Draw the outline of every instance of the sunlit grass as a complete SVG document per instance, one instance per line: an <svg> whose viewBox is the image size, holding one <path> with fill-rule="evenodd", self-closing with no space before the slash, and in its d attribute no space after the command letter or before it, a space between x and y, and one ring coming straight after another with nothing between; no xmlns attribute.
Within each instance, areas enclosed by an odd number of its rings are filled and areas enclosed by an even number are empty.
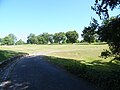
<svg viewBox="0 0 120 90"><path fill-rule="evenodd" d="M100 57L100 55L103 50L104 49L108 49L108 46L106 45L18 45L16 46L0 46L0 50L8 50L16 52L22 52L32 54L41 53L39 54L44 53L46 60L50 61L50 62L59 66L74 74L87 80L105 89L106 90L120 90L120 85L119 87L120 79L120 61L112 61L111 63L112 58L104 59Z"/></svg>
<svg viewBox="0 0 120 90"><path fill-rule="evenodd" d="M65 47L63 52L61 49L59 52L54 52L49 54L49 56L53 56L58 57L69 59L82 60L90 61L99 60L100 59L101 60L105 60L99 56L102 54L100 53L104 50L102 49L106 49L109 47L106 45L78 45L74 46L68 46L67 50ZM107 60L109 61L111 59L107 59L104 61L108 61Z"/></svg>
<svg viewBox="0 0 120 90"><path fill-rule="evenodd" d="M85 60L90 61L102 59L101 57L100 59L100 55L103 50L103 49L107 49L109 47L106 45L17 45L13 46L0 46L0 50L9 50L17 52L22 52L32 54L41 52L39 53L45 53L49 56L53 56L65 58L70 59L81 60Z"/></svg>
<svg viewBox="0 0 120 90"><path fill-rule="evenodd" d="M100 60L104 60L104 59L100 57L100 55L103 50L103 49L107 49L109 47L106 45L14 45L16 46L12 45L14 46L0 46L0 50L8 50L18 52L22 52L30 54L43 53L47 55L48 56L54 56L68 59L83 60L89 61ZM109 60L108 61L111 59L108 59L106 60L105 61Z"/></svg>

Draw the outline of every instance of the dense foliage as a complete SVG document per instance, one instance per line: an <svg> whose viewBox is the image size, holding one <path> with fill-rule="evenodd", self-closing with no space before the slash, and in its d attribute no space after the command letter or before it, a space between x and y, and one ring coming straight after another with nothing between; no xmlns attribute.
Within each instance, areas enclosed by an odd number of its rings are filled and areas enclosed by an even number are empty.
<svg viewBox="0 0 120 90"><path fill-rule="evenodd" d="M68 31L67 33L66 31L67 43L76 43L78 38L79 38L79 36L77 32L75 31Z"/></svg>
<svg viewBox="0 0 120 90"><path fill-rule="evenodd" d="M66 36L64 32L58 32L60 33L55 33L53 37L55 43L60 43L58 44L62 43L65 43L66 41Z"/></svg>
<svg viewBox="0 0 120 90"><path fill-rule="evenodd" d="M105 58L109 56L113 56L116 58L114 59L119 59L120 61L120 15L116 16L117 17L111 18L109 20L109 9L111 10L115 10L113 9L118 8L119 10L120 6L120 0L95 0L95 2L94 6L91 7L96 13L97 14L99 15L100 19L103 19L103 22L101 26L100 26L98 30L99 38L100 40L105 41L108 43L109 47L110 50L106 50L100 54L103 56L105 56ZM102 17L103 15L103 18Z"/></svg>
<svg viewBox="0 0 120 90"><path fill-rule="evenodd" d="M28 35L27 40L27 44L51 44L56 43L56 44L71 43L77 43L78 41L78 37L79 37L77 32L75 31L69 31L66 33L62 32L54 33L56 34L43 33L36 36L35 34L31 33ZM17 45L21 45L26 43L21 39L17 41L17 39L15 35L13 34L9 34L9 35L3 38L0 38L0 44L3 45L15 45L16 44Z"/></svg>
<svg viewBox="0 0 120 90"><path fill-rule="evenodd" d="M83 31L81 32L84 33L80 35L82 36L84 41L89 43L93 43L95 41L94 32L93 33L90 27L85 27Z"/></svg>
<svg viewBox="0 0 120 90"><path fill-rule="evenodd" d="M115 57L115 58L120 60L120 17L119 16L117 17L113 17L109 19L103 21L103 24L99 27L98 31L99 35L99 39L108 43L110 51L107 50L101 54L104 56L104 55L107 56L109 55L110 57L111 55Z"/></svg>
<svg viewBox="0 0 120 90"><path fill-rule="evenodd" d="M44 33L37 36L34 35L36 34L30 34L28 37L27 43L30 44L51 44L56 43L60 44L65 43L76 43L78 39L78 37L79 37L77 32L75 31L69 31L65 33L63 32L56 33L53 35L54 34Z"/></svg>
<svg viewBox="0 0 120 90"><path fill-rule="evenodd" d="M2 40L0 40L2 45L14 45L15 44L17 39L15 35L13 34L9 34L9 35L3 38L0 39Z"/></svg>
<svg viewBox="0 0 120 90"><path fill-rule="evenodd" d="M27 38L28 38L27 43L30 44L37 44L38 40L37 42L37 37L35 36L36 35L31 33Z"/></svg>
<svg viewBox="0 0 120 90"><path fill-rule="evenodd" d="M21 39L15 43L17 44L15 45L20 45L25 44L24 40L23 42L22 39Z"/></svg>
<svg viewBox="0 0 120 90"><path fill-rule="evenodd" d="M84 28L84 30L83 30L81 35L83 38L83 40L84 42L93 43L96 41L98 41L98 33L97 35L96 30L99 24L98 24L97 20L93 19L92 18L92 23L91 21L89 26Z"/></svg>

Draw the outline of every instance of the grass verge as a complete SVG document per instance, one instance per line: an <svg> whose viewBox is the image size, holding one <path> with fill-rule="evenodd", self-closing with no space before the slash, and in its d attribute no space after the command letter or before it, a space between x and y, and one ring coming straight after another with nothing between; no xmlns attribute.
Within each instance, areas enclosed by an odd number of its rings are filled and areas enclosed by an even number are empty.
<svg viewBox="0 0 120 90"><path fill-rule="evenodd" d="M83 60L78 61L78 60L69 59L61 58L50 56L46 56L44 57L48 59L45 59L65 69L71 73L77 75L77 76L85 79L89 81L90 82L95 83L93 84L97 85L105 90L120 90L120 62L118 61L108 62L104 62L101 60L96 60L91 62L87 62Z"/></svg>
<svg viewBox="0 0 120 90"><path fill-rule="evenodd" d="M11 63L12 62L21 57L25 55L27 55L27 53L18 52L7 50L0 50L0 81L1 81L3 76L5 67Z"/></svg>
<svg viewBox="0 0 120 90"><path fill-rule="evenodd" d="M8 50L0 50L0 62L13 57L23 55L28 53L17 52Z"/></svg>

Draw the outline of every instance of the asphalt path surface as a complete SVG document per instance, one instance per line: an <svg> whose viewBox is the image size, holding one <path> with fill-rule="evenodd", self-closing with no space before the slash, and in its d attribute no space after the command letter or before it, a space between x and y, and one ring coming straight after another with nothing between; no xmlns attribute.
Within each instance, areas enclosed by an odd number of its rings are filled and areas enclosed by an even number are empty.
<svg viewBox="0 0 120 90"><path fill-rule="evenodd" d="M1 89L6 90L98 90L98 88L95 88L97 87L93 85L84 80L79 78L79 79L75 76L60 68L50 63L43 58L43 56L26 56L28 57L21 58L14 66L9 73L9 78L6 85Z"/></svg>

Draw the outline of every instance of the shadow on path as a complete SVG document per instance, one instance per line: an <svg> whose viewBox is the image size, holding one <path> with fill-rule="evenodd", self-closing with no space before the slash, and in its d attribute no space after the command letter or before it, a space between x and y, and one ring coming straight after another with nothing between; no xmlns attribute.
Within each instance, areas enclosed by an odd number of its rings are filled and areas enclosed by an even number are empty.
<svg viewBox="0 0 120 90"><path fill-rule="evenodd" d="M82 79L79 79L75 76L68 73L63 69L60 68L53 64L49 63L46 57L44 56L26 56L28 57L21 58L17 64L16 63L14 67L11 71L8 77L8 79L7 81L2 83L1 86L3 90L98 90L98 88L97 88L91 84L86 81Z"/></svg>

